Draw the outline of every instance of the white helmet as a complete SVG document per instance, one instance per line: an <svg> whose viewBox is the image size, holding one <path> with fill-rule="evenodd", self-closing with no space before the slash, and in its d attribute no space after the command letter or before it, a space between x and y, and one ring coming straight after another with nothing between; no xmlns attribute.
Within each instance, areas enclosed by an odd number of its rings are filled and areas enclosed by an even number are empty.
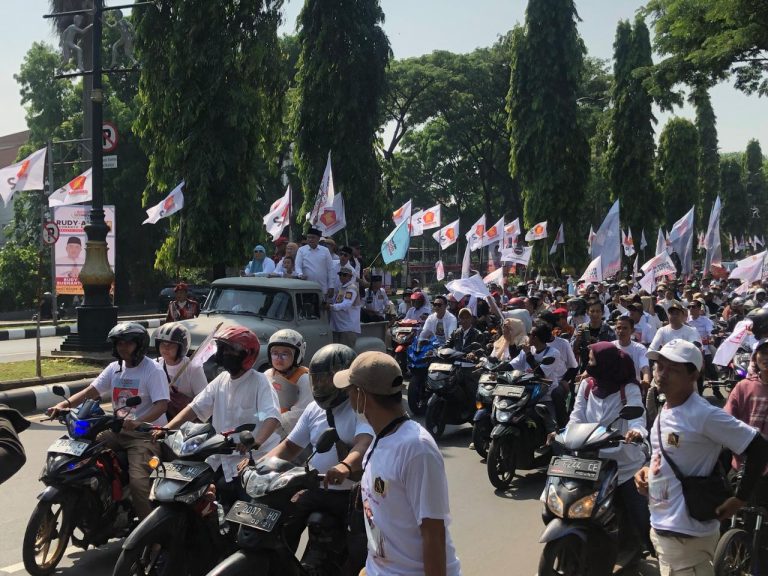
<svg viewBox="0 0 768 576"><path fill-rule="evenodd" d="M299 366L302 362L306 352L306 343L302 335L297 331L290 329L281 329L274 333L270 338L268 342L267 353L271 356L271 350L273 346L286 346L294 349L294 357L293 366Z"/></svg>
<svg viewBox="0 0 768 576"><path fill-rule="evenodd" d="M164 324L157 328L154 334L156 348L159 356L159 344L162 342L169 342L178 344L176 359L181 359L186 355L191 343L191 337L189 331L184 325L174 322Z"/></svg>

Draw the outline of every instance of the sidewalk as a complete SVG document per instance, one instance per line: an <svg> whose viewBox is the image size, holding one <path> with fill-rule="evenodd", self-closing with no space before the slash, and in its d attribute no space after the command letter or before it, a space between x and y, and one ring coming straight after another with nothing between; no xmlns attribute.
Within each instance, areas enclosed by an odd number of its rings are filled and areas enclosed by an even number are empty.
<svg viewBox="0 0 768 576"><path fill-rule="evenodd" d="M37 328L9 328L0 330L0 341L35 338L37 334ZM77 333L78 329L77 325L68 325L66 326L41 326L40 331L41 337L65 336L71 334ZM142 319L128 318L124 317L118 319L121 321L134 321L140 324L146 328L158 328L162 323L165 318Z"/></svg>

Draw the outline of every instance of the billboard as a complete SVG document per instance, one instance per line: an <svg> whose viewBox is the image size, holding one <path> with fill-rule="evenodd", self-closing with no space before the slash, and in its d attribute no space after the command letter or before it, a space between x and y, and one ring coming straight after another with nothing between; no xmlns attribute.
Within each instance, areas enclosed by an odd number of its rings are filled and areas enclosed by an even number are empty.
<svg viewBox="0 0 768 576"><path fill-rule="evenodd" d="M56 294L75 295L83 295L83 289L78 277L85 260L85 254L86 234L84 228L89 222L91 205L68 205L56 207L54 211L54 219L60 231L60 236L55 245ZM104 206L105 218L109 230L106 240L108 248L107 256L109 265L114 273L115 263L115 206Z"/></svg>

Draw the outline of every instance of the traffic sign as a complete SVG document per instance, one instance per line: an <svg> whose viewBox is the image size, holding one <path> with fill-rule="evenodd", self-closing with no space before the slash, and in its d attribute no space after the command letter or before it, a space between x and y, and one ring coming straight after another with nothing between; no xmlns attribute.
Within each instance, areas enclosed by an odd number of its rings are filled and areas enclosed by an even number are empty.
<svg viewBox="0 0 768 576"><path fill-rule="evenodd" d="M49 245L53 244L58 240L60 235L60 231L58 226L55 222L51 221L45 221L43 227L42 239L45 244Z"/></svg>
<svg viewBox="0 0 768 576"><path fill-rule="evenodd" d="M102 158L102 163L103 169L113 169L117 168L117 155L104 155Z"/></svg>
<svg viewBox="0 0 768 576"><path fill-rule="evenodd" d="M110 153L117 149L119 136L116 126L110 122L103 122L102 129L102 148L104 153Z"/></svg>

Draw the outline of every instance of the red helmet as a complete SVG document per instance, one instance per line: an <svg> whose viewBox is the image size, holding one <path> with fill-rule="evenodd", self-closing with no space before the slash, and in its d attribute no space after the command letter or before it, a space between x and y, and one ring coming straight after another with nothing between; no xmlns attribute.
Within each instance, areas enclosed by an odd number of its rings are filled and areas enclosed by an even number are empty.
<svg viewBox="0 0 768 576"><path fill-rule="evenodd" d="M229 346L237 351L244 352L241 365L243 370L247 370L253 367L259 354L260 348L260 343L257 336L253 332L242 326L222 326L214 335L214 339L217 343L221 342Z"/></svg>
<svg viewBox="0 0 768 576"><path fill-rule="evenodd" d="M423 306L426 301L424 295L419 291L415 291L411 294L410 299L411 301L415 306L417 302L421 302Z"/></svg>

